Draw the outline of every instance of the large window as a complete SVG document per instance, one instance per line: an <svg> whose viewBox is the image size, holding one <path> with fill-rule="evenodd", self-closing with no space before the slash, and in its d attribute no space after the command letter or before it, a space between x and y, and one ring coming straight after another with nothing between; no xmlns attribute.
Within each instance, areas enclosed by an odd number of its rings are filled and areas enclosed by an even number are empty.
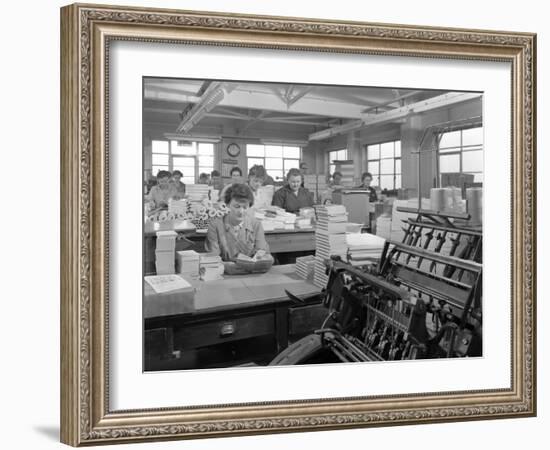
<svg viewBox="0 0 550 450"><path fill-rule="evenodd" d="M175 170L180 170L183 174L182 181L187 184L193 184L197 182L198 175L203 172L210 174L214 166L214 144L197 142L181 141L172 140L172 141L153 140L152 143L152 175L155 177L159 170L167 170L171 172Z"/></svg>
<svg viewBox="0 0 550 450"><path fill-rule="evenodd" d="M472 128L444 133L441 136L438 152L439 156L439 170L440 174L449 173L462 173L474 175L474 182L483 182L483 127Z"/></svg>
<svg viewBox="0 0 550 450"><path fill-rule="evenodd" d="M336 166L333 162L334 161L343 161L348 160L348 153L347 149L339 149L341 150L337 150L329 151L329 168L330 174L333 174L335 170Z"/></svg>
<svg viewBox="0 0 550 450"><path fill-rule="evenodd" d="M372 186L378 186L382 189L397 189L401 187L401 141L391 141L367 146L367 171L371 173L373 177Z"/></svg>
<svg viewBox="0 0 550 450"><path fill-rule="evenodd" d="M283 180L287 172L292 168L299 168L301 153L301 148L295 146L273 145L266 145L246 144L247 167L248 171L253 165L261 165L265 167L266 171L275 181L279 181Z"/></svg>

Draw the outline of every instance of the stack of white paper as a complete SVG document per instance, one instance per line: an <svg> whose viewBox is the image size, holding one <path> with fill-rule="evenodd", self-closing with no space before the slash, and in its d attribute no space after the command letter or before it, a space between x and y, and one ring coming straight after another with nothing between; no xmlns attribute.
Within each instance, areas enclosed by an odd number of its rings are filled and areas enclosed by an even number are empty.
<svg viewBox="0 0 550 450"><path fill-rule="evenodd" d="M160 231L156 233L157 238L156 241L156 271L158 275L175 274L175 241L178 234L174 231Z"/></svg>
<svg viewBox="0 0 550 450"><path fill-rule="evenodd" d="M315 264L315 258L312 254L307 256L301 257L296 258L296 272L299 277L303 279L311 279L313 276Z"/></svg>
<svg viewBox="0 0 550 450"><path fill-rule="evenodd" d="M348 215L345 206L341 205L319 205L315 207L317 219L315 231L315 241L316 245L314 279L314 284L319 287L325 287L328 280L325 270L324 260L328 259L332 256L339 256L345 260L347 255L346 232L348 223L347 220Z"/></svg>
<svg viewBox="0 0 550 450"><path fill-rule="evenodd" d="M173 274L167 275L145 276L145 281L153 288L156 293L162 293L180 289L190 288L191 286L188 282L184 280L181 276Z"/></svg>
<svg viewBox="0 0 550 450"><path fill-rule="evenodd" d="M223 279L224 267L221 257L216 255L208 254L199 254L200 257L199 264L200 279L204 281L211 281L216 280Z"/></svg>
<svg viewBox="0 0 550 450"><path fill-rule="evenodd" d="M186 199L177 200L171 199L169 199L168 204L168 212L169 214L173 214L175 217L180 216L186 216L187 212L188 203Z"/></svg>
<svg viewBox="0 0 550 450"><path fill-rule="evenodd" d="M385 239L369 233L354 233L346 235L346 240L348 247L348 262L353 265L357 266L371 263L378 260L380 257L385 243Z"/></svg>
<svg viewBox="0 0 550 450"><path fill-rule="evenodd" d="M297 219L295 224L296 228L303 229L305 229L312 228L311 217L302 217Z"/></svg>
<svg viewBox="0 0 550 450"><path fill-rule="evenodd" d="M187 184L186 187L186 193L189 201L196 202L200 202L205 199L208 199L209 189L210 191L210 186L203 184Z"/></svg>
<svg viewBox="0 0 550 450"><path fill-rule="evenodd" d="M200 259L200 254L192 250L187 250L185 251L179 251L176 253L177 271L184 276L189 279L199 279Z"/></svg>

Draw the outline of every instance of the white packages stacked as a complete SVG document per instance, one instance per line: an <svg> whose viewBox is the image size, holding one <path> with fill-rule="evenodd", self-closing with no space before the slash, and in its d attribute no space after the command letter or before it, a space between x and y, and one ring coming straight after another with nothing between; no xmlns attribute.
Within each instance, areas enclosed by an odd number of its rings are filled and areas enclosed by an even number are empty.
<svg viewBox="0 0 550 450"><path fill-rule="evenodd" d="M173 215L175 217L186 217L188 207L188 203L186 199L177 200L169 199L168 202L168 213Z"/></svg>
<svg viewBox="0 0 550 450"><path fill-rule="evenodd" d="M194 202L200 202L205 199L208 199L210 187L205 184L186 184L186 193L189 201Z"/></svg>
<svg viewBox="0 0 550 450"><path fill-rule="evenodd" d="M207 254L199 254L199 267L200 279L203 281L211 281L223 279L224 267L222 260L220 256L206 253Z"/></svg>
<svg viewBox="0 0 550 450"><path fill-rule="evenodd" d="M348 261L351 265L356 266L370 264L379 260L385 243L385 239L370 233L350 233L346 235L346 241L348 248Z"/></svg>
<svg viewBox="0 0 550 450"><path fill-rule="evenodd" d="M316 247L315 258L315 267L313 283L318 287L325 287L329 277L325 273L326 269L324 261L334 255L340 256L345 260L347 252L346 235L347 223L348 215L346 209L343 205L319 205L315 207L317 219L315 231L315 243Z"/></svg>
<svg viewBox="0 0 550 450"><path fill-rule="evenodd" d="M313 278L315 263L315 257L312 255L301 257L296 257L296 272L299 277L305 280L309 280Z"/></svg>
<svg viewBox="0 0 550 450"><path fill-rule="evenodd" d="M287 212L283 209L275 206L269 206L256 210L255 217L259 220L261 220L264 231L271 231L279 229L290 230L294 230L297 217L295 214Z"/></svg>
<svg viewBox="0 0 550 450"><path fill-rule="evenodd" d="M187 250L183 251L178 251L176 254L177 271L187 279L196 280L199 278L200 260L200 254L192 250Z"/></svg>
<svg viewBox="0 0 550 450"><path fill-rule="evenodd" d="M160 231L156 233L156 249L155 253L156 259L156 271L157 275L166 275L175 273L175 241L178 234L174 231Z"/></svg>

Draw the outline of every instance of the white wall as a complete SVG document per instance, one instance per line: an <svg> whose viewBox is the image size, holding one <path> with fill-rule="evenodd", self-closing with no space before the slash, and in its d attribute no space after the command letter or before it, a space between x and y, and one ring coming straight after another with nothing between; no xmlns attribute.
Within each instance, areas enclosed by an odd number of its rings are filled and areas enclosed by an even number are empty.
<svg viewBox="0 0 550 450"><path fill-rule="evenodd" d="M2 410L2 448L40 449L63 448L57 441L59 409L59 163L59 7L66 2L31 0L27 2L8 2L3 5L2 44L2 126L4 142L2 146L3 192L10 192L3 203L4 213L0 222L2 241L2 324L0 328L2 347L1 388ZM550 290L544 280L548 269L548 236L543 227L550 218L545 194L550 191L549 177L540 176L539 189L539 303L538 307L539 327L539 417L535 418L311 433L150 444L123 448L156 449L283 449L385 448L436 449L494 448L499 449L546 449L550 424L548 391L549 329L544 322L550 315ZM176 1L120 0L115 3L165 7L354 20L538 32L539 173L544 175L548 168L548 130L546 124L550 123L550 101L547 82L550 78L548 14L543 8L544 2L529 0L521 2L485 2L466 0L453 4L434 1L359 2L351 0L340 0L336 3L287 0L260 1L244 0L182 0ZM23 208L32 202L31 212L22 217Z"/></svg>

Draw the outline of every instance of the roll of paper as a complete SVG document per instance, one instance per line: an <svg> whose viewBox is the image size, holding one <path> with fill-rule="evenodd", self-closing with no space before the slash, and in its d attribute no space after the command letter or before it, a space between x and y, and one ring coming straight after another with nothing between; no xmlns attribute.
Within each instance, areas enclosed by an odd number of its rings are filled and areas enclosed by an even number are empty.
<svg viewBox="0 0 550 450"><path fill-rule="evenodd" d="M467 211L470 215L470 225L482 225L482 195L483 191L482 188L473 187L466 189L467 207Z"/></svg>
<svg viewBox="0 0 550 450"><path fill-rule="evenodd" d="M447 199L449 198L449 194L446 188L432 188L430 191L430 208L434 211L438 211L442 212L446 210L447 206Z"/></svg>

